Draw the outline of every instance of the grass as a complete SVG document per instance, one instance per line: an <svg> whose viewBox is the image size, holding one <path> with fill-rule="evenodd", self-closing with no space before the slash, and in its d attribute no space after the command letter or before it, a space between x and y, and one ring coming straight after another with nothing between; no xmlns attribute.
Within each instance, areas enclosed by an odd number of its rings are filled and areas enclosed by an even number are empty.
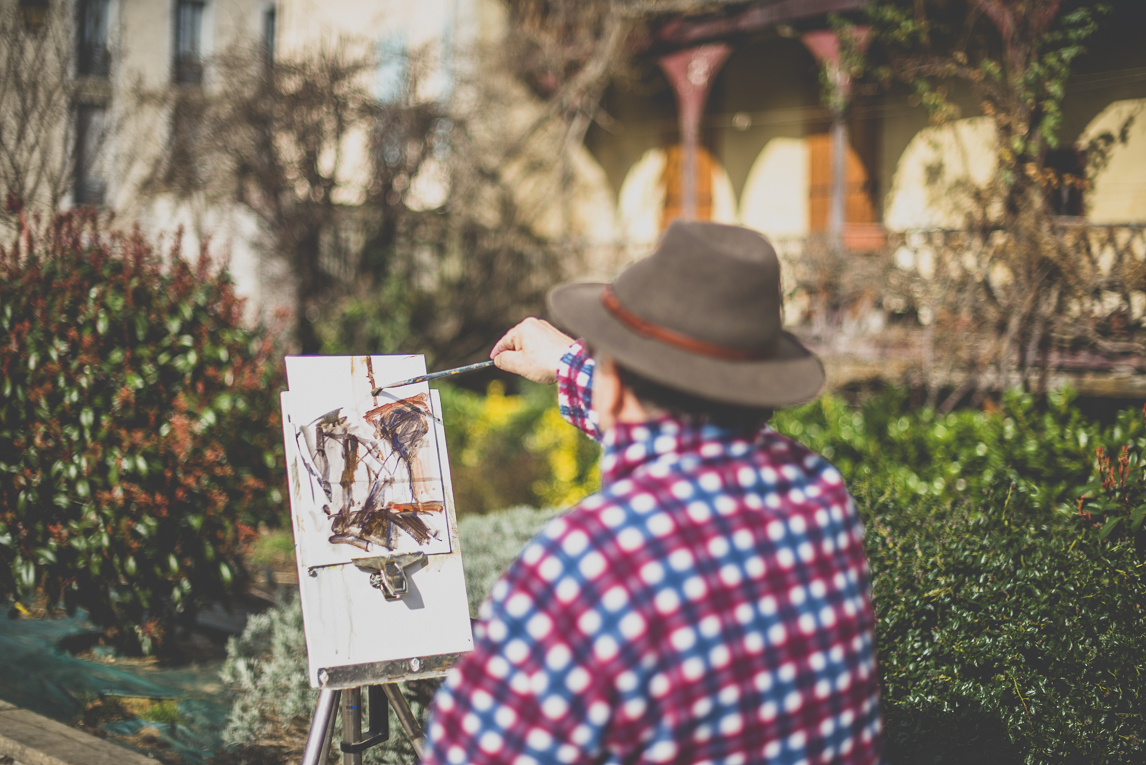
<svg viewBox="0 0 1146 765"><path fill-rule="evenodd" d="M123 696L111 694L102 694L86 702L81 717L82 727L91 729L105 723L136 719L158 724L172 725L184 722L175 699Z"/></svg>
<svg viewBox="0 0 1146 765"><path fill-rule="evenodd" d="M247 560L252 566L276 569L284 567L294 568L295 550L293 532L288 528L284 529L268 529L259 534L252 543L251 548L247 556Z"/></svg>

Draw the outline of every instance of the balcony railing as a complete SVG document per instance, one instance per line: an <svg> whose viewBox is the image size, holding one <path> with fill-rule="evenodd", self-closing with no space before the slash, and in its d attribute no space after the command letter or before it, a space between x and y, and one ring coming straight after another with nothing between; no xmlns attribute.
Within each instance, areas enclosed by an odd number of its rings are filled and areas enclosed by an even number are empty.
<svg viewBox="0 0 1146 765"><path fill-rule="evenodd" d="M902 371L904 358L933 380L944 376L943 364L952 366L947 381L955 381L957 364L996 369L993 386L1014 384L1017 378L1049 369L1055 374L1092 373L1116 374L1146 371L1146 223L1092 224L1076 218L1060 218L1037 242L1021 241L1004 231L934 230L889 233L883 246L834 252L821 237L775 239L782 263L787 325L826 354L860 360L868 371L879 375L885 359L896 361L893 377Z"/></svg>

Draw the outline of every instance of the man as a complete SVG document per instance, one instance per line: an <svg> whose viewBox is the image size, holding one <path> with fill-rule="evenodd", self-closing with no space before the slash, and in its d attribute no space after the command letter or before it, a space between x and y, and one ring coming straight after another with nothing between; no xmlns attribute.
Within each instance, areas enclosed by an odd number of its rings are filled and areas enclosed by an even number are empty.
<svg viewBox="0 0 1146 765"><path fill-rule="evenodd" d="M475 634L476 648L452 671L434 701L426 763L877 763L882 756L870 599L860 520L838 472L823 459L765 426L772 409L812 399L823 383L822 364L781 327L778 260L768 241L747 229L708 223L675 223L653 253L625 270L612 285L570 284L550 293L552 316L585 339L577 342L536 318L514 327L492 350L498 366L540 382L557 382L562 415L603 442L602 489L548 524L493 590Z"/></svg>

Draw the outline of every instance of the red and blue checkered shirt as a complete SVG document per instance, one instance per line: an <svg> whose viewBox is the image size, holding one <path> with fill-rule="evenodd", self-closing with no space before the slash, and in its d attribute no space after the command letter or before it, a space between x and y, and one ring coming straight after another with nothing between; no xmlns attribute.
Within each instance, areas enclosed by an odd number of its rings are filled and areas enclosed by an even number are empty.
<svg viewBox="0 0 1146 765"><path fill-rule="evenodd" d="M882 756L871 606L861 521L837 471L824 459L766 427L756 434L662 418L641 425L620 424L605 435L601 490L549 523L493 589L475 633L475 648L451 672L436 697L428 729L427 763L669 763L878 763ZM598 434L589 409L593 363L576 343L561 362L558 390L562 415L592 435Z"/></svg>

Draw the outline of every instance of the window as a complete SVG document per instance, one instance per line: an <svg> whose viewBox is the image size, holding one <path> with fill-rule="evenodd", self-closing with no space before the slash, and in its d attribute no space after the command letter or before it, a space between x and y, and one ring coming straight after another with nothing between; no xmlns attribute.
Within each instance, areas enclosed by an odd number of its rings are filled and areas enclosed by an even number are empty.
<svg viewBox="0 0 1146 765"><path fill-rule="evenodd" d="M78 0L77 36L78 48L77 73L81 76L105 78L109 76L110 60L108 48L108 28L110 0Z"/></svg>
<svg viewBox="0 0 1146 765"><path fill-rule="evenodd" d="M201 40L204 3L191 0L179 0L176 5L174 79L177 84L201 84L203 75Z"/></svg>
<svg viewBox="0 0 1146 765"><path fill-rule="evenodd" d="M19 5L19 11L21 20L25 28L30 31L37 31L46 23L49 9L49 5L48 0L20 0Z"/></svg>
<svg viewBox="0 0 1146 765"><path fill-rule="evenodd" d="M1086 175L1086 166L1084 153L1073 147L1066 147L1047 152L1044 162L1046 168L1055 172L1057 182L1047 187L1047 201L1054 214L1062 216L1083 216L1085 212L1085 202L1083 192Z"/></svg>
<svg viewBox="0 0 1146 765"><path fill-rule="evenodd" d="M106 183L100 165L101 148L106 136L106 110L103 106L79 105L76 112L76 143L74 177L74 201L76 205L103 205L106 193Z"/></svg>
<svg viewBox="0 0 1146 765"><path fill-rule="evenodd" d="M202 108L201 100L194 91L184 91L178 95L171 114L170 137L163 180L167 186L186 193L201 187L202 182L198 149L202 128L201 116Z"/></svg>
<svg viewBox="0 0 1146 765"><path fill-rule="evenodd" d="M272 6L265 10L263 18L263 41L267 64L269 65L274 63L275 43L276 7Z"/></svg>

